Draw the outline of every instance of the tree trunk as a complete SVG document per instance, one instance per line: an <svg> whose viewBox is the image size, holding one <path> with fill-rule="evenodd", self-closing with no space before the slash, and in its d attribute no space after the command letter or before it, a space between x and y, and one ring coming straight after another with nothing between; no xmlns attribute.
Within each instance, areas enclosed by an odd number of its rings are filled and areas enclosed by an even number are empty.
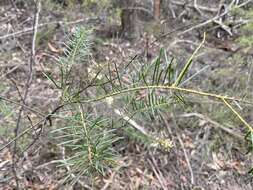
<svg viewBox="0 0 253 190"><path fill-rule="evenodd" d="M160 10L161 0L154 0L154 17L157 21L160 17Z"/></svg>
<svg viewBox="0 0 253 190"><path fill-rule="evenodd" d="M139 37L138 26L137 15L137 11L135 8L136 3L135 0L121 0L122 9L121 16L121 25L122 35L127 38L129 39L133 39Z"/></svg>

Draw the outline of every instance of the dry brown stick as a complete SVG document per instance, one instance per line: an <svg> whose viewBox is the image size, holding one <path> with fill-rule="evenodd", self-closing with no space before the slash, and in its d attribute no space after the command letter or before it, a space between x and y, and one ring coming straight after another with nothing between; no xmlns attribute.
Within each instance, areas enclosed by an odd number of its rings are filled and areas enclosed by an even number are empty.
<svg viewBox="0 0 253 190"><path fill-rule="evenodd" d="M107 187L111 186L109 185L112 184L114 177L116 173L116 171L114 171L111 175L110 177L105 184L101 189L101 190L105 190L109 188Z"/></svg>
<svg viewBox="0 0 253 190"><path fill-rule="evenodd" d="M160 40L177 32L176 36L179 36L187 33L192 31L192 30L200 28L208 24L213 22L213 21L218 19L223 16L227 14L230 10L226 10L228 11L223 14L219 15L218 15L210 19L205 21L198 24L192 24L185 26L179 27L173 30L160 35L160 36L150 43L150 46L154 45L156 42ZM240 8L247 5L249 3L253 1L253 0L249 0L237 6L239 8ZM176 1L172 1L169 3L174 4L178 4ZM178 31L183 29L185 28L188 28L188 29L185 30L181 32ZM180 1L179 4L180 5L184 5L185 4L180 4ZM218 9L214 11L217 12L218 10ZM143 52L142 50L141 55ZM137 56L139 55L137 54L136 54ZM191 27L189 28L187 27ZM200 6L199 7L200 9Z"/></svg>
<svg viewBox="0 0 253 190"><path fill-rule="evenodd" d="M193 5L196 11L201 15L203 15L202 11L201 11L197 2L197 0L194 0L194 5Z"/></svg>
<svg viewBox="0 0 253 190"><path fill-rule="evenodd" d="M27 79L24 91L23 100L25 104L27 97L30 85L32 81L33 73L33 66L35 63L35 45L38 26L39 16L40 11L41 7L41 0L37 0L35 3L35 9L34 18L33 31L32 46L30 59L29 68L28 78ZM16 141L15 139L14 144L12 159L13 160L12 169L15 179L16 185L16 189L19 190L19 180L17 175L16 166L16 162L17 144L17 139ZM18 118L16 124L16 126L14 130L15 136L15 138L19 135L20 125L22 115L24 108L23 104L20 109L18 114Z"/></svg>
<svg viewBox="0 0 253 190"><path fill-rule="evenodd" d="M219 10L215 8L206 7L198 5L199 6L197 6L199 10L201 10L209 12L216 12ZM169 3L180 6L185 6L191 8L197 8L193 6L195 5L186 4L183 2L176 1L172 1Z"/></svg>
<svg viewBox="0 0 253 190"><path fill-rule="evenodd" d="M168 7L172 15L172 18L175 19L176 17L175 11L174 10L170 2L169 3Z"/></svg>
<svg viewBox="0 0 253 190"><path fill-rule="evenodd" d="M179 33L179 35L182 35L187 33L195 29L196 29L200 28L210 23L217 21L217 20L225 15L227 15L231 10L231 8L234 2L234 0L233 0L228 7L230 7L225 11L223 11L225 12L219 15L216 15L216 16L210 19L196 25L184 31ZM253 1L253 0L250 0L248 1L237 6L236 7L240 8L247 5L249 2Z"/></svg>
<svg viewBox="0 0 253 190"><path fill-rule="evenodd" d="M219 25L221 29L222 29L231 36L233 36L233 34L230 27L224 24L223 22L218 20L214 20L214 23Z"/></svg>
<svg viewBox="0 0 253 190"><path fill-rule="evenodd" d="M253 2L253 0L248 0L238 5L237 7L240 8L244 6L245 6L251 2Z"/></svg>
<svg viewBox="0 0 253 190"><path fill-rule="evenodd" d="M162 187L163 190L168 190L168 189L165 184L165 180L163 176L159 170L158 169L157 165L156 165L154 157L152 155L151 159L152 157L152 161L148 159L149 164L151 165L152 169L156 176L159 182Z"/></svg>
<svg viewBox="0 0 253 190"><path fill-rule="evenodd" d="M191 178L191 184L194 185L195 183L193 171L191 165L190 160L187 153L183 142L180 136L177 134L177 137L180 144L182 148L185 158L187 164L190 172Z"/></svg>
<svg viewBox="0 0 253 190"><path fill-rule="evenodd" d="M101 190L105 190L109 188L107 187L111 186L109 185L114 183L113 182L114 178L117 173L122 167L126 167L128 165L120 165L116 167L113 171L111 175L108 180L107 179L105 184L101 189Z"/></svg>
<svg viewBox="0 0 253 190"><path fill-rule="evenodd" d="M67 22L61 21L57 21L46 23L38 24L37 29L50 25L64 24L68 25L77 24L85 21L88 19L80 19L76 20ZM1 36L0 35L0 40L16 36L16 37L19 36L33 32L33 27L29 27L31 28L26 28L22 30L8 34Z"/></svg>
<svg viewBox="0 0 253 190"><path fill-rule="evenodd" d="M182 35L187 33L195 29L201 28L202 27L210 23L211 23L220 17L221 16L216 16L212 18L196 25L192 27L187 29L188 30L184 30L184 31L179 33L179 35Z"/></svg>
<svg viewBox="0 0 253 190"><path fill-rule="evenodd" d="M195 184L195 180L193 170L191 166L190 159L188 156L188 155L183 142L179 134L177 132L176 134L178 141L180 144L183 151L186 162L187 163L191 178L191 184L193 185ZM178 125L176 121L174 113L172 113L172 117L171 117L173 121L175 127L178 129Z"/></svg>
<svg viewBox="0 0 253 190"><path fill-rule="evenodd" d="M149 136L148 132L141 126L140 125L135 122L137 121L135 121L129 117L125 115L118 109L115 109L113 110L115 114L123 118L123 120L124 120L130 124L136 129L142 133L143 134L147 136Z"/></svg>

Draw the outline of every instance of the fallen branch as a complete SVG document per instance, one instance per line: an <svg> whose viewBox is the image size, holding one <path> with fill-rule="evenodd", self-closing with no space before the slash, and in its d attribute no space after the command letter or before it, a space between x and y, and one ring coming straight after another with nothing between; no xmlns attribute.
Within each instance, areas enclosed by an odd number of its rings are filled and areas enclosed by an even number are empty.
<svg viewBox="0 0 253 190"><path fill-rule="evenodd" d="M62 24L68 25L79 24L77 23L86 22L84 21L88 22L90 20L88 19L80 19L76 20L67 22L62 21L58 21L46 23L38 24L37 29L39 29L45 27L49 25L64 25ZM20 37L20 36L29 34L33 32L33 27L28 27L30 28L26 28L22 30L8 34L1 36L0 35L0 40L12 37Z"/></svg>
<svg viewBox="0 0 253 190"><path fill-rule="evenodd" d="M196 2L195 3L195 5L187 4L185 4L185 2L174 1L170 1L170 3L176 5L181 6L185 6L191 8L196 9ZM216 12L219 10L216 8L205 7L203 6L197 5L197 9L200 10L206 11L209 12ZM195 0L193 0L195 1L197 1Z"/></svg>
<svg viewBox="0 0 253 190"><path fill-rule="evenodd" d="M214 22L218 22L218 19L228 14L231 10L232 6L234 2L233 0L228 7L226 11L225 11L221 14L220 15L216 15L216 16L210 19L196 25L182 32L178 33L178 35L182 35L187 33L195 29L201 28L202 27L210 23ZM240 8L247 5L250 2L252 2L252 0L248 0L248 1L241 4L237 6L236 7ZM219 24L220 26L220 23Z"/></svg>

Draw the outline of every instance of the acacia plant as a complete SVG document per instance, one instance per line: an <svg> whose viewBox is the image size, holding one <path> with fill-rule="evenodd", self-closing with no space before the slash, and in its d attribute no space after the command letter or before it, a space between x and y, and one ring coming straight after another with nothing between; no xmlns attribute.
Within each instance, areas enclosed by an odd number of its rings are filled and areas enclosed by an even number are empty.
<svg viewBox="0 0 253 190"><path fill-rule="evenodd" d="M249 104L250 102L238 98L209 93L187 88L179 87L184 82L187 72L193 61L194 57L201 48L205 41L205 34L203 40L188 60L181 70L175 67L174 59L168 57L165 50L161 49L159 54L155 60L149 64L143 64L136 60L136 56L126 64L118 66L115 64L101 65L90 62L90 51L92 44L92 31L88 30L83 27L78 27L70 37L66 45L65 54L59 60L57 77L44 73L46 76L61 93L60 105L50 114L50 118L61 119L63 122L52 131L53 138L58 140L59 144L66 152L66 156L60 161L62 166L67 168L68 174L65 179L71 179L73 183L78 181L83 176L92 175L104 175L107 169L116 165L120 154L117 152L124 143L120 143L125 138L133 138L141 141L149 148L156 148L165 151L169 151L173 146L173 142L164 134L155 133L148 123L160 120L162 113L172 110L174 104L184 104L186 100L183 95L190 94L210 98L221 102L245 125L253 144L253 129L238 112L236 106L239 102L242 104ZM81 76L77 76L76 71L84 70ZM145 123L145 127L137 123Z"/></svg>

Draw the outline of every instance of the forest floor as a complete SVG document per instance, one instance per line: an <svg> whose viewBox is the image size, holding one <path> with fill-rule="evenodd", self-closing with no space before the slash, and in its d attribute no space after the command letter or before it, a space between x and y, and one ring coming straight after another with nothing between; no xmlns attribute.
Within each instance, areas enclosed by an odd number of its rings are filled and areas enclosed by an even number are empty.
<svg viewBox="0 0 253 190"><path fill-rule="evenodd" d="M169 133L174 145L170 152L165 152L158 150L151 150L140 143L133 140L128 142L125 149L121 153L122 157L119 165L105 176L93 179L93 185L88 181L83 184L76 184L74 189L162 189L247 190L253 189L253 178L248 172L253 163L252 154L246 154L248 145L244 138L245 132L244 126L218 103L207 99L189 96L190 101L190 108L180 108L173 115L169 113L164 116ZM186 32L196 21L191 19L184 21L177 19L170 18L158 24L152 23L145 33L137 40L130 41L113 35L108 38L104 34L110 33L112 29L95 16L85 15L80 8L49 8L43 7L40 13L35 56L34 77L30 87L26 104L43 113L48 113L57 105L60 95L58 91L54 90L50 81L44 76L43 72L55 73L57 57L63 54L64 43L68 35L77 25L83 25L95 29L93 46L91 63L101 64L105 63L126 64L136 55L140 55L147 64L156 58L162 46L170 57L176 57L180 68L190 56L202 40L202 33L206 28ZM238 97L246 96L252 100L253 94L253 71L252 52L240 50L239 45L236 41L237 35L221 39L215 38L215 26L205 26L210 29L204 46L195 58L188 77L198 73L192 80L187 81L185 85L195 89ZM0 90L1 96L16 102L22 102L20 95L23 91L28 76L33 29L33 22L34 10L25 4L15 8L10 4L0 6ZM18 178L23 189L71 189L67 184L62 185L62 181L65 171L57 166L56 160L60 159L64 154L57 144L49 134L51 129L45 127L40 131L33 131L24 138L20 139L18 146L20 150L17 155L23 155L16 164ZM0 141L1 147L13 138L18 115L19 105L1 101L0 120ZM9 147L0 151L0 189L15 189L15 179L12 169L13 151ZM21 130L25 130L26 123L34 124L39 121L39 117L27 109L23 114L24 118ZM252 106L245 106L241 111L249 123L253 124ZM153 29L158 28L158 32Z"/></svg>

